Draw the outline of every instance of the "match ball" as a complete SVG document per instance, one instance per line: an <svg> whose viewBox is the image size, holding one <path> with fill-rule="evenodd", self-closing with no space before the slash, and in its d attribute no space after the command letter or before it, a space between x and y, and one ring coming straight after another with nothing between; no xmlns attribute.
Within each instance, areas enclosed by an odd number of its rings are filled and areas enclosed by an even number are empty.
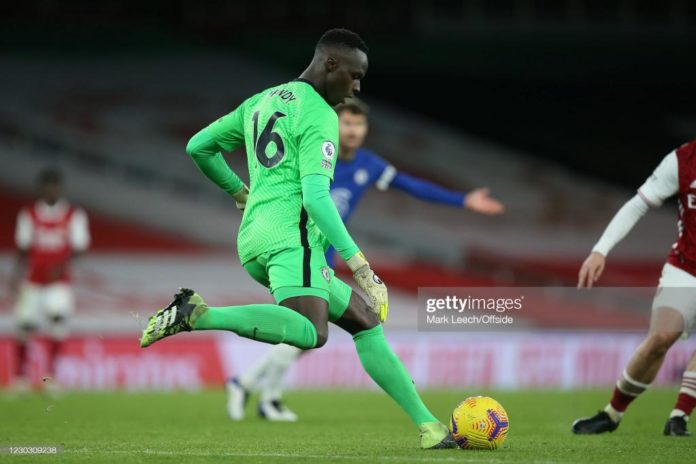
<svg viewBox="0 0 696 464"><path fill-rule="evenodd" d="M499 448L505 441L509 427L509 420L506 412L500 403L490 397L474 396L466 399L457 405L453 412L450 423L450 431L461 449L484 449L493 450Z"/></svg>

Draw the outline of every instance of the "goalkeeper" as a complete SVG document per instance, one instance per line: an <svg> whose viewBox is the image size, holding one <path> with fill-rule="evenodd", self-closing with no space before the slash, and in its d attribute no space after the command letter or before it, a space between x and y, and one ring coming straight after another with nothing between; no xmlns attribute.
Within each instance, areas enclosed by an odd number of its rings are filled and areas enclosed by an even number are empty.
<svg viewBox="0 0 696 464"><path fill-rule="evenodd" d="M348 222L366 192L373 186L382 191L393 188L425 201L446 205L488 215L502 214L504 206L489 195L487 188L479 188L467 193L449 190L426 180L417 178L398 170L388 162L363 146L368 130L368 106L356 98L351 98L335 107L339 120L339 153L330 194L344 223ZM259 390L258 412L259 416L270 421L298 421L298 416L283 401L284 377L292 365L305 352L287 344L280 344L273 347L247 370L227 380L226 384L228 417L235 421L244 419L247 402L254 391ZM332 268L336 252L331 246L326 254L327 263Z"/></svg>
<svg viewBox="0 0 696 464"><path fill-rule="evenodd" d="M317 44L312 62L297 80L268 89L245 100L237 109L208 126L190 140L186 150L204 174L233 197L244 212L237 243L240 260L249 274L270 290L277 304L258 304L224 307L208 307L199 295L188 289L181 289L170 304L150 318L141 338L141 346L146 347L167 336L189 330L228 330L244 337L272 344L285 343L304 350L321 347L327 342L329 320L352 334L359 358L367 374L390 395L420 429L420 446L425 449L457 447L447 427L436 419L422 402L408 373L386 342L380 323L386 319L388 308L387 290L349 235L330 196L329 187L335 167L338 138L338 118L332 107L360 90L360 82L367 70L367 46L357 34L343 29L334 29L325 33ZM349 266L358 285L369 298L369 305L346 284L335 277L324 256L325 241L332 245ZM221 150L231 151L243 145L246 149L250 180L250 190L230 169L222 157Z"/></svg>

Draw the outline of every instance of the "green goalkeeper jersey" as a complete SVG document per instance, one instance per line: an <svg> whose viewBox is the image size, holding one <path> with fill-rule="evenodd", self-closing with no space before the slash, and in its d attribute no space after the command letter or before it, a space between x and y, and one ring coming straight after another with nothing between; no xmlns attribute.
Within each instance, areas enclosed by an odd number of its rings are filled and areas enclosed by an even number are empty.
<svg viewBox="0 0 696 464"><path fill-rule="evenodd" d="M250 181L249 194L238 236L238 251L241 262L245 263L265 252L301 246L308 247L325 246L322 235L303 207L301 178L308 175L318 174L333 178L338 140L338 116L308 81L296 80L263 91L244 101L237 109L208 126L207 131L217 144L228 152L244 144L246 148Z"/></svg>

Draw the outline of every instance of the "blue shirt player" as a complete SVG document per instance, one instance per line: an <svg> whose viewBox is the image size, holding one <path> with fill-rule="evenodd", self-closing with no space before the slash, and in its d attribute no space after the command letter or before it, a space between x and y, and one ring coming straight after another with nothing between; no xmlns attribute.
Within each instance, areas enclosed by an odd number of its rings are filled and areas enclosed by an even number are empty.
<svg viewBox="0 0 696 464"><path fill-rule="evenodd" d="M368 116L369 109L366 104L353 97L335 108L339 116L339 153L330 193L345 224L349 220L366 191L373 186L382 191L395 188L422 200L467 209L492 216L501 213L505 210L502 204L489 196L488 188L477 189L467 194L449 190L430 182L399 171L391 164L373 152L361 147L368 132ZM333 268L334 262L335 250L331 247L326 252L327 263Z"/></svg>

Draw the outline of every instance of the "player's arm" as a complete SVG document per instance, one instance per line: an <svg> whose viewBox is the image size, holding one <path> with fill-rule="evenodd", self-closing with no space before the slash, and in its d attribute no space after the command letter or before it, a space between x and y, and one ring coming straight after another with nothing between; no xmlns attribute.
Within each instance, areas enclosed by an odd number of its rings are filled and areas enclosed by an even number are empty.
<svg viewBox="0 0 696 464"><path fill-rule="evenodd" d="M330 178L320 174L309 174L302 178L303 205L309 216L316 224L329 243L333 246L343 259L347 261L360 251L348 232L330 196Z"/></svg>
<svg viewBox="0 0 696 464"><path fill-rule="evenodd" d="M583 263L579 273L578 287L592 287L601 275L604 269L607 255L632 229L635 225L646 213L650 207L660 207L664 200L678 192L678 164L675 152L670 152L662 161L654 172L639 189L637 194L622 206L610 222L599 240L593 248L591 253Z"/></svg>
<svg viewBox="0 0 696 464"><path fill-rule="evenodd" d="M15 261L12 273L10 279L10 291L15 294L19 289L23 278L26 272L27 265L28 259L28 250L24 249L18 248L16 254Z"/></svg>
<svg viewBox="0 0 696 464"><path fill-rule="evenodd" d="M448 205L460 208L464 208L484 214L492 215L501 213L505 210L502 204L489 196L489 190L485 188L477 189L468 194L447 189L429 181L415 177L399 171L392 165L386 165L377 183L377 188L384 191L392 186L424 201Z"/></svg>
<svg viewBox="0 0 696 464"><path fill-rule="evenodd" d="M380 321L385 322L388 311L388 298L386 286L372 271L369 264L348 232L330 195L330 184L333 174L338 136L337 115L331 110L327 110L324 118L319 111L316 118L302 118L298 124L300 172L304 209L328 241L346 262L353 273L356 282L369 298L371 308L379 315Z"/></svg>
<svg viewBox="0 0 696 464"><path fill-rule="evenodd" d="M236 199L238 209L243 210L248 194L248 189L240 178L232 171L222 155L221 150L231 151L244 144L243 109L248 100L234 111L214 122L194 135L187 144L186 151L200 170L215 184L230 195Z"/></svg>
<svg viewBox="0 0 696 464"><path fill-rule="evenodd" d="M33 232L33 226L28 211L23 209L19 212L15 229L15 243L17 251L13 269L10 278L10 289L13 293L18 291L22 280L26 272L29 250L31 244Z"/></svg>
<svg viewBox="0 0 696 464"><path fill-rule="evenodd" d="M388 312L388 300L386 287L380 279L375 275L366 259L349 234L330 196L330 179L327 175L315 174L308 174L302 178L303 207L329 242L346 262L352 272L357 283L370 299L371 307L379 316L381 322L385 322Z"/></svg>
<svg viewBox="0 0 696 464"><path fill-rule="evenodd" d="M91 237L89 229L89 224L87 215L84 210L78 208L74 211L69 224L69 236L71 251L70 261L73 262L87 251L91 243ZM56 270L56 275L60 275L62 273L62 269Z"/></svg>

